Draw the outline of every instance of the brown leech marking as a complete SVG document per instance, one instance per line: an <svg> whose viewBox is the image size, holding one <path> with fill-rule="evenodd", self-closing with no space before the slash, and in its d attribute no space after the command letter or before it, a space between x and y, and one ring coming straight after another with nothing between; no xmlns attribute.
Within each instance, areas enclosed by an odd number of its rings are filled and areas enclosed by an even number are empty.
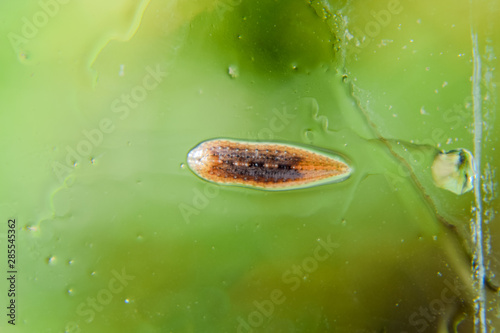
<svg viewBox="0 0 500 333"><path fill-rule="evenodd" d="M299 147L275 143L265 143L229 140L225 139L215 139L203 142L190 151L187 158L188 165L193 172L203 179L217 183L254 187L272 190L281 190L295 188L299 188L344 180L350 175L351 169L344 160L336 156L319 153Z"/></svg>

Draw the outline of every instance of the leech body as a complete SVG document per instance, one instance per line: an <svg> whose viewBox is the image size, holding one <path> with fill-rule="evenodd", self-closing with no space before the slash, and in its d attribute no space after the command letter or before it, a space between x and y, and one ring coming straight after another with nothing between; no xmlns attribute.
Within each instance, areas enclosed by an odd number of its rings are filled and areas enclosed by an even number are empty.
<svg viewBox="0 0 500 333"><path fill-rule="evenodd" d="M216 183L251 187L269 190L283 190L301 188L342 181L349 177L351 169L341 157L336 155L318 152L297 146L277 143L240 141L225 139L215 139L202 142L188 153L187 160L190 169L201 178Z"/></svg>

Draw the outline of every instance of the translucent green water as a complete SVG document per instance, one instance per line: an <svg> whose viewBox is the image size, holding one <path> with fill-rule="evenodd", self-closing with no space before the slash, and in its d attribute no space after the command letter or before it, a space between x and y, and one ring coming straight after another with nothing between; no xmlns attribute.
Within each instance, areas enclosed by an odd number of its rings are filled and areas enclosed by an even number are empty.
<svg viewBox="0 0 500 333"><path fill-rule="evenodd" d="M473 332L482 332L481 311L485 311L489 333L499 324L498 296L493 290L498 282L497 174L498 156L495 73L498 42L497 5L494 1L475 4L450 2L374 1L369 4L344 1L193 1L57 2L36 3L0 5L1 60L0 118L2 161L0 203L1 220L16 219L18 256L17 313L15 328L2 315L1 332ZM187 152L198 143L214 137L287 142L331 150L349 158L355 171L345 182L292 191L270 192L209 184L197 178L185 165ZM483 228L484 262L488 288L483 288L471 271L471 259L478 254L471 228L478 215L474 191L458 195L435 186L431 174L432 161L439 151L463 148L476 153L471 75L474 68L470 28L477 33L482 64L480 84L483 122L480 176ZM2 249L6 243L7 227L0 230ZM23 18L39 27L30 34ZM2 278L2 303L9 287Z"/></svg>

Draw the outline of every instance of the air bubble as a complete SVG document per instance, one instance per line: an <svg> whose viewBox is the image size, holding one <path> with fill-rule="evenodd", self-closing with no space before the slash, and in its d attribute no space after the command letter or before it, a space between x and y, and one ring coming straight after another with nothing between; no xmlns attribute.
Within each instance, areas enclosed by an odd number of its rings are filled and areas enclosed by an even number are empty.
<svg viewBox="0 0 500 333"><path fill-rule="evenodd" d="M436 186L447 190L459 195L472 190L475 172L474 158L468 150L464 149L457 149L449 151L443 151L437 154L433 162L431 169L433 179ZM451 138L447 143L451 143Z"/></svg>

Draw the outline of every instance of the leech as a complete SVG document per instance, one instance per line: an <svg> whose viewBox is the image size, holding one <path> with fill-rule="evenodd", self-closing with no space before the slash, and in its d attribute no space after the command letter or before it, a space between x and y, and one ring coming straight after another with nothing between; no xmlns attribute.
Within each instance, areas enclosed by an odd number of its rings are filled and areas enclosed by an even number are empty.
<svg viewBox="0 0 500 333"><path fill-rule="evenodd" d="M352 170L344 159L333 153L325 153L297 146L278 143L241 141L225 139L215 139L202 142L188 153L187 160L189 168L200 178L219 184L243 186L269 190L282 190L302 188L343 181L349 177Z"/></svg>

